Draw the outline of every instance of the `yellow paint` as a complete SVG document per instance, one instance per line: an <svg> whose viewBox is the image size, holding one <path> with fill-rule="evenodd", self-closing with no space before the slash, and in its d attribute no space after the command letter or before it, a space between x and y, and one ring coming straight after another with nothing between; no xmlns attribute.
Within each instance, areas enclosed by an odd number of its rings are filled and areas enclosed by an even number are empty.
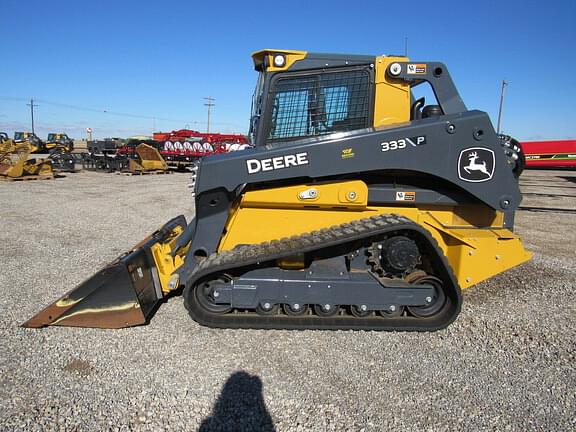
<svg viewBox="0 0 576 432"><path fill-rule="evenodd" d="M45 144L45 148L48 150L52 150L57 149L67 152L71 151L70 150L69 146L66 146L62 144L54 142L49 142Z"/></svg>
<svg viewBox="0 0 576 432"><path fill-rule="evenodd" d="M187 248L182 249L175 257L171 257L171 252L175 246L178 236L182 233L183 229L179 226L175 227L170 236L165 242L152 245L150 249L156 266L161 286L162 291L165 295L171 291L168 284L171 276L183 263Z"/></svg>
<svg viewBox="0 0 576 432"><path fill-rule="evenodd" d="M377 127L410 121L410 85L403 81L390 78L387 76L386 71L389 65L394 62L404 62L408 61L408 57L394 57L380 56L375 58L375 88L374 111L373 126ZM307 56L307 51L283 50L265 49L253 53L252 57L255 65L263 64L266 58L268 66L265 72L280 72L289 70L295 62L302 60ZM280 67L274 66L273 59L276 54L283 54L286 58L285 66Z"/></svg>
<svg viewBox="0 0 576 432"><path fill-rule="evenodd" d="M168 171L168 166L157 149L141 142L135 149L135 150L139 157L139 163L133 159L129 159L129 171L133 172L146 171L156 171L154 170Z"/></svg>
<svg viewBox="0 0 576 432"><path fill-rule="evenodd" d="M35 147L28 141L16 143L12 140L6 140L0 144L0 179L5 177L16 178L24 176L36 175L43 176L51 176L53 173L50 161L45 159L27 159Z"/></svg>
<svg viewBox="0 0 576 432"><path fill-rule="evenodd" d="M388 77L386 73L387 68L391 63L408 61L407 57L392 57L381 56L376 57L375 70L375 90L374 113L373 126L375 127L388 125L410 121L410 85L400 80L395 80Z"/></svg>
<svg viewBox="0 0 576 432"><path fill-rule="evenodd" d="M316 208L329 209L333 208L342 209L365 209L367 205L368 195L368 189L365 183L361 181L345 181L338 183L323 183L309 184L249 192L245 193L241 201L240 208L250 207L257 208Z"/></svg>
<svg viewBox="0 0 576 432"><path fill-rule="evenodd" d="M233 211L226 227L226 233L219 244L219 251L228 250L240 244L253 244L292 236L380 214L397 214L405 216L427 229L445 254L461 287L466 288L531 259L531 254L524 249L518 237L503 226L503 214L483 205L453 206L423 206L397 207L367 207L367 188L360 180L340 183L313 185L305 185L250 192L246 193L238 207ZM314 187L318 192L318 198L312 202L300 199L299 193ZM358 192L358 201L345 202L349 191Z"/></svg>
<svg viewBox="0 0 576 432"><path fill-rule="evenodd" d="M285 71L289 69L296 61L303 60L307 55L307 51L288 50L284 50L264 49L251 54L255 65L257 64L261 64L264 62L264 58L267 58L267 62L268 66L266 69L267 72L274 72ZM274 66L273 59L275 54L283 54L286 59L284 66L280 67Z"/></svg>
<svg viewBox="0 0 576 432"><path fill-rule="evenodd" d="M341 158L344 159L348 159L356 157L355 156L355 152L354 154L353 148L346 148L342 150L341 154Z"/></svg>
<svg viewBox="0 0 576 432"><path fill-rule="evenodd" d="M38 167L37 171L37 175L44 176L52 175L53 173L51 166L51 163L45 163L44 163L43 159L42 162L38 163L37 167Z"/></svg>

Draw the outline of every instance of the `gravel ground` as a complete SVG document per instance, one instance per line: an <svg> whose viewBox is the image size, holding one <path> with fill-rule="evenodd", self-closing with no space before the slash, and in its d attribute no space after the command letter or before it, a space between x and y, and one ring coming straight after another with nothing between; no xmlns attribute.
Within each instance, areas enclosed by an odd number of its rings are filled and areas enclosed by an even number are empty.
<svg viewBox="0 0 576 432"><path fill-rule="evenodd" d="M575 302L576 269L574 259L576 218L567 211L541 211L534 208L576 209L576 176L574 172L528 171L522 181L527 210L517 213L517 230L535 257L530 263L465 291L462 315L448 329L434 333L417 333L215 330L199 326L187 316L180 297L172 298L158 310L150 325L122 330L81 329L52 327L40 330L22 328L18 325L176 214L193 215L193 208L186 186L188 175L130 177L81 171L53 181L0 183L0 291L0 339L0 430L276 430L280 431L383 430L572 430L576 429Z"/></svg>

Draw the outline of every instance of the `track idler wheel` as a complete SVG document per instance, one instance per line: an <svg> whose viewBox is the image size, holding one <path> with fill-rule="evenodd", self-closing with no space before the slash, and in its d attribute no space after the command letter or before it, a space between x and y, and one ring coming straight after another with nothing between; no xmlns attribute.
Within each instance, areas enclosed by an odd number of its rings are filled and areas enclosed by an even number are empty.
<svg viewBox="0 0 576 432"><path fill-rule="evenodd" d="M194 290L194 294L199 305L206 310L212 313L221 314L227 313L231 311L231 306L224 304L217 304L216 300L219 295L214 283L230 283L231 279L227 276L221 276L216 279L202 281Z"/></svg>
<svg viewBox="0 0 576 432"><path fill-rule="evenodd" d="M446 297L444 291L442 281L434 276L426 276L419 278L412 283L417 284L431 284L434 288L434 294L427 305L423 306L406 306L407 309L413 316L421 318L431 317L442 309L446 301Z"/></svg>

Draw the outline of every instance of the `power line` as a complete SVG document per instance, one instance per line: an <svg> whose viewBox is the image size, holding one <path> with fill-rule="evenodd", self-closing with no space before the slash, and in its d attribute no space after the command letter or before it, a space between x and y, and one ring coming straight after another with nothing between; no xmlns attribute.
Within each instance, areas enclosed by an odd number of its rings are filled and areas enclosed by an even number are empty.
<svg viewBox="0 0 576 432"><path fill-rule="evenodd" d="M83 111L122 117L135 118L156 121L163 121L186 124L199 125L206 123L202 121L194 121L161 117L150 115L136 114L123 112L111 111L104 108L99 109L97 108L82 106L57 102L41 99L35 99L34 102L39 102L45 105L53 106L80 111ZM19 101L29 101L25 98L5 96L0 96L0 100ZM207 122L217 125L238 127L237 123L225 122L211 122L209 118Z"/></svg>
<svg viewBox="0 0 576 432"><path fill-rule="evenodd" d="M28 103L27 106L30 106L31 116L31 129L33 134L35 134L34 123L34 107L35 107L39 106L34 104L34 99L32 98L31 97L29 105Z"/></svg>
<svg viewBox="0 0 576 432"><path fill-rule="evenodd" d="M216 105L213 102L216 100L210 96L208 97L203 98L209 102L203 104L208 107L208 111L207 128L207 134L211 133L210 132L210 120L211 108Z"/></svg>

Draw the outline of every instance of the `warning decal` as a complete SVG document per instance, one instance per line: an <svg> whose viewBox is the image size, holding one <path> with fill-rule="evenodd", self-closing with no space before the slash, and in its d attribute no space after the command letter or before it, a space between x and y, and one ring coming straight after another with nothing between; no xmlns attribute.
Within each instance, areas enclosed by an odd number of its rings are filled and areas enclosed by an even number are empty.
<svg viewBox="0 0 576 432"><path fill-rule="evenodd" d="M415 201L416 193L417 192L396 192L396 201Z"/></svg>
<svg viewBox="0 0 576 432"><path fill-rule="evenodd" d="M426 74L427 72L427 65L425 64L408 64L407 67L407 74Z"/></svg>

